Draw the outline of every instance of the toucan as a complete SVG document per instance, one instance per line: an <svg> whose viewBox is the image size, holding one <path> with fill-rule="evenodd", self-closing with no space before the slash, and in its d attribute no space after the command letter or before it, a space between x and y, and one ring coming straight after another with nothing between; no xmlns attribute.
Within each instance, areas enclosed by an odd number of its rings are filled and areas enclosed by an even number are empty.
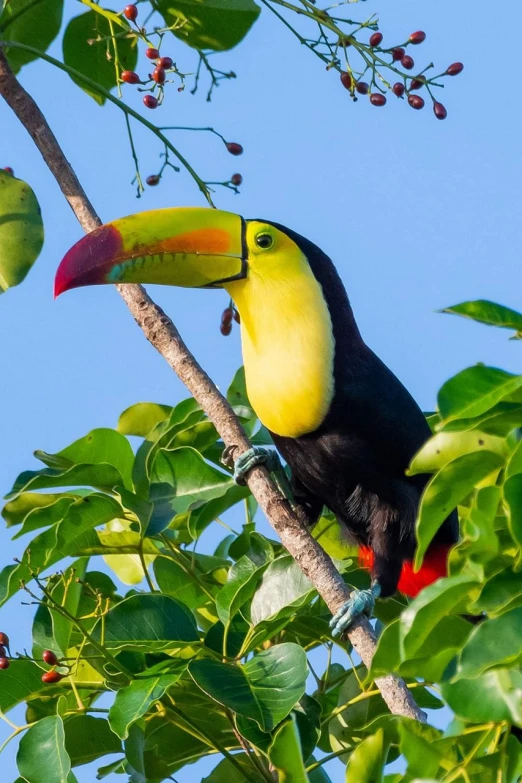
<svg viewBox="0 0 522 783"><path fill-rule="evenodd" d="M330 258L314 243L276 222L257 219L247 220L233 213L207 208L169 208L135 214L106 224L82 238L63 258L56 273L55 296L75 287L115 283L150 283L197 288L225 288L240 314L242 348L248 397L260 420L270 432L277 449L291 469L291 492L312 526L326 505L359 548L361 564L371 572L371 588L354 592L332 621L333 634L341 634L361 613L372 614L376 597L386 598L398 591L414 597L423 587L446 574L448 553L459 537L456 511L452 511L439 529L419 571L414 572L412 563L416 549L415 524L420 498L429 476L405 474L413 457L431 435L424 414L399 380L363 341L342 282ZM254 449L236 460L235 476L238 480L267 455Z"/></svg>

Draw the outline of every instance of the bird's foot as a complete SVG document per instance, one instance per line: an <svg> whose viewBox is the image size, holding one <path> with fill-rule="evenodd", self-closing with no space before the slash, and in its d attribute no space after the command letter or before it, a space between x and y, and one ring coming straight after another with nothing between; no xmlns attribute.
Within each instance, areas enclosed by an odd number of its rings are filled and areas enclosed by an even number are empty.
<svg viewBox="0 0 522 783"><path fill-rule="evenodd" d="M329 623L332 633L334 637L341 635L359 617L364 614L371 618L375 605L375 600L380 596L381 588L379 584L375 581L370 589L360 590L359 589L353 590L349 599L334 616Z"/></svg>
<svg viewBox="0 0 522 783"><path fill-rule="evenodd" d="M282 471L283 469L278 454L272 449L257 446L249 449L240 455L234 462L234 472L233 476L236 483L240 485L246 484L246 478L249 472L255 467L259 465L264 465L269 472ZM222 457L222 461L226 464L230 462L228 449L226 449Z"/></svg>

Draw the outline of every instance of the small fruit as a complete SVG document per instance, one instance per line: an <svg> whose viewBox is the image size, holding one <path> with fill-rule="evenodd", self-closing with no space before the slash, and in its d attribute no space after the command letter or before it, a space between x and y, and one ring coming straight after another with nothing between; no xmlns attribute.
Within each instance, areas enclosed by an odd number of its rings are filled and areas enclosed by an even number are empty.
<svg viewBox="0 0 522 783"><path fill-rule="evenodd" d="M405 91L405 85L401 83L397 82L393 85L392 89L393 93L398 97L402 97L403 96Z"/></svg>
<svg viewBox="0 0 522 783"><path fill-rule="evenodd" d="M414 66L414 61L412 57L408 55L404 55L401 59L401 63L403 67L407 70L411 70Z"/></svg>
<svg viewBox="0 0 522 783"><path fill-rule="evenodd" d="M422 31L416 31L411 34L408 39L410 43L415 44L420 44L425 41L426 37L426 33Z"/></svg>
<svg viewBox="0 0 522 783"><path fill-rule="evenodd" d="M121 77L122 81L129 84L137 84L141 82L141 80L138 74L132 71L127 70L122 72Z"/></svg>
<svg viewBox="0 0 522 783"><path fill-rule="evenodd" d="M433 106L433 110L435 115L437 119L442 120L447 117L447 111L445 107L442 103L438 102L434 102Z"/></svg>
<svg viewBox="0 0 522 783"><path fill-rule="evenodd" d="M54 666L58 664L58 659L54 652L47 649L42 652L42 658L44 662L51 666Z"/></svg>
<svg viewBox="0 0 522 783"><path fill-rule="evenodd" d="M351 90L352 86L352 78L349 72L345 71L343 71L340 75L340 79L342 84L347 90Z"/></svg>
<svg viewBox="0 0 522 783"><path fill-rule="evenodd" d="M338 42L338 45L343 47L347 47L351 46L351 42L349 38L340 38Z"/></svg>
<svg viewBox="0 0 522 783"><path fill-rule="evenodd" d="M164 69L168 69L172 68L173 64L173 61L171 57L165 56L166 57L161 57L158 62L158 66Z"/></svg>
<svg viewBox="0 0 522 783"><path fill-rule="evenodd" d="M236 156L240 155L244 152L242 145L238 143L232 142L226 142L226 147L228 152L233 155Z"/></svg>
<svg viewBox="0 0 522 783"><path fill-rule="evenodd" d="M405 49L401 47L397 47L392 50L392 57L393 61L400 61L405 54Z"/></svg>
<svg viewBox="0 0 522 783"><path fill-rule="evenodd" d="M160 177L157 175L149 175L146 179L146 184L149 186L154 186L158 185L160 181Z"/></svg>
<svg viewBox="0 0 522 783"><path fill-rule="evenodd" d="M0 644L1 646L9 648L9 638L6 633L0 632L0 633Z"/></svg>
<svg viewBox="0 0 522 783"><path fill-rule="evenodd" d="M224 336L229 336L231 332L232 328L232 324L227 325L221 324L220 329L221 334Z"/></svg>
<svg viewBox="0 0 522 783"><path fill-rule="evenodd" d="M154 60L159 58L159 51L155 48L147 48L145 52L146 57L149 59Z"/></svg>
<svg viewBox="0 0 522 783"><path fill-rule="evenodd" d="M152 77L155 82L159 84L164 84L166 76L165 74L165 70L161 67L156 67L152 73Z"/></svg>
<svg viewBox="0 0 522 783"><path fill-rule="evenodd" d="M224 326L229 326L232 322L233 316L233 312L232 308L228 307L223 311L221 319L221 325Z"/></svg>
<svg viewBox="0 0 522 783"><path fill-rule="evenodd" d="M150 109L155 109L158 105L158 101L156 97L151 94L146 94L143 98L143 102L146 107Z"/></svg>
<svg viewBox="0 0 522 783"><path fill-rule="evenodd" d="M0 659L6 657L6 651L4 647L0 645Z"/></svg>
<svg viewBox="0 0 522 783"><path fill-rule="evenodd" d="M239 312L235 309L234 310L234 314L233 317L235 322L236 320L236 323L240 324L241 321Z"/></svg>
<svg viewBox="0 0 522 783"><path fill-rule="evenodd" d="M236 173L234 174L233 174L230 181L234 186L238 186L242 184L243 180L242 174Z"/></svg>
<svg viewBox="0 0 522 783"><path fill-rule="evenodd" d="M356 87L357 92L364 95L368 94L369 90L369 85L365 82L360 81L362 82L357 82Z"/></svg>
<svg viewBox="0 0 522 783"><path fill-rule="evenodd" d="M424 77L418 77L416 78L411 80L410 86L410 90L417 90L424 86L425 85L425 81Z"/></svg>
<svg viewBox="0 0 522 783"><path fill-rule="evenodd" d="M137 6L133 4L128 4L124 9L124 16L130 21L135 21L138 15L138 10Z"/></svg>
<svg viewBox="0 0 522 783"><path fill-rule="evenodd" d="M446 74L451 76L455 76L461 73L464 67L464 65L460 62L455 62L448 67L446 71Z"/></svg>
<svg viewBox="0 0 522 783"><path fill-rule="evenodd" d="M419 110L423 108L425 104L424 100L421 96L417 95L408 95L408 102L411 107L417 110Z"/></svg>
<svg viewBox="0 0 522 783"><path fill-rule="evenodd" d="M63 678L63 675L56 671L53 670L46 672L42 675L41 679L44 683L48 684L52 684L60 682Z"/></svg>
<svg viewBox="0 0 522 783"><path fill-rule="evenodd" d="M10 662L8 658L4 657L0 658L0 670L5 670L9 668L10 664Z"/></svg>
<svg viewBox="0 0 522 783"><path fill-rule="evenodd" d="M379 93L374 93L370 95L370 103L375 106L384 106L386 103L386 98L383 94Z"/></svg>
<svg viewBox="0 0 522 783"><path fill-rule="evenodd" d="M373 33L369 40L369 42L370 46L375 47L379 46L381 43L383 39L383 34L379 32L374 32L376 33Z"/></svg>

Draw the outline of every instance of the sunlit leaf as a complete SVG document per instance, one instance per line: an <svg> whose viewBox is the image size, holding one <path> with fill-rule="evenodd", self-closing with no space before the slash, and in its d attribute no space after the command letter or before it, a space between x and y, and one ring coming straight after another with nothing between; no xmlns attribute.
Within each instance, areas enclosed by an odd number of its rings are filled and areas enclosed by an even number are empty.
<svg viewBox="0 0 522 783"><path fill-rule="evenodd" d="M29 783L68 783L68 778L71 768L71 762L65 747L65 738L63 722L59 716L49 716L35 723L22 737L17 755L17 764L22 777Z"/></svg>
<svg viewBox="0 0 522 783"><path fill-rule="evenodd" d="M463 302L456 305L445 308L439 312L458 315L474 320L481 323L498 327L514 329L518 338L522 337L522 314L512 309L487 300L476 300Z"/></svg>
<svg viewBox="0 0 522 783"><path fill-rule="evenodd" d="M10 0L3 4L3 8L0 18L0 39L25 44L45 52L60 30L63 10L63 0L41 0L37 3L32 0ZM6 47L5 51L11 68L16 74L22 66L36 59L37 55L18 49Z"/></svg>
<svg viewBox="0 0 522 783"><path fill-rule="evenodd" d="M43 246L44 232L40 207L34 193L28 184L4 171L0 171L0 294L23 281L39 254Z"/></svg>

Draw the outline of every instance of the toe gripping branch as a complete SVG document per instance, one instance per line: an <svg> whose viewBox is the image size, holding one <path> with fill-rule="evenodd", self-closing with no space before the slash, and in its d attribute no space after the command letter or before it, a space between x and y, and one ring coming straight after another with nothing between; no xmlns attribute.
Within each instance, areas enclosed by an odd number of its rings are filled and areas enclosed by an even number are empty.
<svg viewBox="0 0 522 783"><path fill-rule="evenodd" d="M277 453L275 450L259 446L254 446L243 453L233 462L233 452L234 447L227 448L223 453L221 460L225 465L231 467L233 463L234 477L235 482L239 485L245 485L248 474L253 468L260 465L264 465L269 472L273 475L275 482L281 492L293 508L294 506L294 498L288 477Z"/></svg>
<svg viewBox="0 0 522 783"><path fill-rule="evenodd" d="M340 635L349 628L352 623L359 617L364 614L370 618L373 613L376 599L380 596L381 588L377 582L374 582L370 589L362 590L357 589L353 590L349 599L343 605L331 620L329 624L332 631L332 636L336 637Z"/></svg>

